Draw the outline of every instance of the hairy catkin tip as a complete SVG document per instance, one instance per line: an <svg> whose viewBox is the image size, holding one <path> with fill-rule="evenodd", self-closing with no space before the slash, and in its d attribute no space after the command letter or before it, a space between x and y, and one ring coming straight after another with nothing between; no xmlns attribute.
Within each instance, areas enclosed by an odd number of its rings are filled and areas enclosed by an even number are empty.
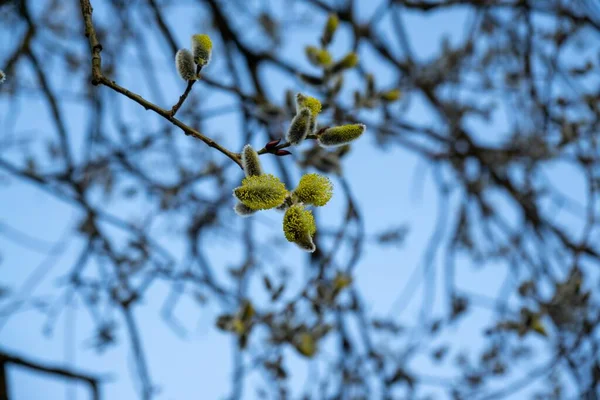
<svg viewBox="0 0 600 400"><path fill-rule="evenodd" d="M4 71L2 70L0 70L0 84L4 83L6 79L6 75Z"/></svg>
<svg viewBox="0 0 600 400"><path fill-rule="evenodd" d="M302 108L296 115L292 120L287 133L286 138L288 142L293 145L298 145L305 139L308 134L311 123L311 111L307 108Z"/></svg>
<svg viewBox="0 0 600 400"><path fill-rule="evenodd" d="M315 339L310 333L304 332L297 335L294 339L294 346L299 353L308 358L313 357L317 350L317 344Z"/></svg>
<svg viewBox="0 0 600 400"><path fill-rule="evenodd" d="M240 202L237 202L234 207L234 212L235 210L236 214L242 217L247 217L252 215L258 211L252 209L244 204Z"/></svg>
<svg viewBox="0 0 600 400"><path fill-rule="evenodd" d="M333 187L331 182L327 177L314 173L303 175L294 193L294 194L300 202L317 206L324 206L331 199L333 192Z"/></svg>
<svg viewBox="0 0 600 400"><path fill-rule="evenodd" d="M210 38L207 34L197 34L192 36L192 47L193 59L195 63L201 66L206 66L209 62L211 57L212 47L212 42Z"/></svg>
<svg viewBox="0 0 600 400"><path fill-rule="evenodd" d="M181 78L187 81L194 80L196 79L196 69L193 58L192 54L189 50L185 49L180 49L176 54L176 65L177 71Z"/></svg>
<svg viewBox="0 0 600 400"><path fill-rule="evenodd" d="M284 234L287 240L296 244L301 248L309 252L314 252L316 248L312 238L316 230L313 214L309 211L304 209L303 205L296 204L287 209L283 219L283 228Z"/></svg>
<svg viewBox="0 0 600 400"><path fill-rule="evenodd" d="M329 128L324 131L318 138L318 143L324 147L333 147L345 145L359 138L367 128L364 124L350 124L352 125L347 125Z"/></svg>
<svg viewBox="0 0 600 400"><path fill-rule="evenodd" d="M246 177L242 181L242 185L234 190L234 196L252 210L261 210L274 208L282 204L288 192L287 191L284 184L276 177L270 174Z"/></svg>
<svg viewBox="0 0 600 400"><path fill-rule="evenodd" d="M248 144L243 148L242 153L242 163L243 169L247 177L252 176L257 176L262 175L263 171L260 162L258 153Z"/></svg>

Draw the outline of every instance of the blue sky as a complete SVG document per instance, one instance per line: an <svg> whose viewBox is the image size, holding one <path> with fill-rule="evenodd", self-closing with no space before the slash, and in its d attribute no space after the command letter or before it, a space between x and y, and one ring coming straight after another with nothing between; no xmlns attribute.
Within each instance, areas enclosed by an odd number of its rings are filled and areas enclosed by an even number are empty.
<svg viewBox="0 0 600 400"><path fill-rule="evenodd" d="M394 226L409 224L410 232L402 248L381 248L368 245L355 272L355 281L368 302L367 307L374 315L400 314L407 326L413 325L420 308L418 300L399 305L398 295L415 270L422 267L424 250L439 215L439 196L429 168L412 153L395 147L383 151L374 147L374 138L365 135L344 161L345 173L360 206L368 234L374 234ZM190 299L183 300L174 313L188 333L183 340L161 320L159 312L168 293L168 285L160 283L153 286L143 303L135 309L135 317L140 326L152 377L159 387L158 399L189 399L201 397L208 399L224 398L229 392L232 361L231 338L213 329L218 310L213 304L203 308ZM84 214L28 184L11 178L9 184L2 183L7 176L0 174L0 274L0 285L20 287L34 270L45 271L46 277L33 293L55 301L66 272L84 243L79 239L63 239ZM22 355L95 373L109 378L102 387L104 398L134 398L139 389L132 359L123 329L119 330L119 345L99 354L90 347L93 323L77 298L73 298L70 308L58 315L50 335L42 334L47 323L46 316L32 309L21 310L0 326L0 342L3 348ZM441 37L449 37L451 43L460 43L470 14L461 8L439 15L410 14L405 19L412 47L421 61L439 52ZM47 106L31 90L31 94L14 98L0 90L0 125L12 128L0 134L0 141L18 138L33 139L50 124ZM130 64L118 78L119 83L161 105L172 103L185 88L172 72L173 64L163 43L152 39L150 56L155 62L157 73L165 75L151 89L139 73L141 66ZM85 388L69 386L62 382L15 367L8 372L14 399L84 399L89 398ZM457 281L471 292L491 297L499 290L505 276L504 268L489 265L483 269L472 269L464 259L464 265L457 269ZM283 57L301 62L308 72L310 67L303 57L303 46L317 43L320 29L326 16L318 13L304 26L294 26L287 31ZM190 35L204 30L195 17L198 8L191 2L184 2L179 6L171 7L167 17L181 47L188 45ZM476 308L470 315L470 323L459 327L442 341L451 341L460 347L474 349L482 344L481 325L488 323L491 313ZM210 120L203 130L210 136L218 136L229 149L241 148L239 120L230 113ZM226 268L243 256L224 238L217 235L211 243L210 260L220 276L226 276ZM585 186L576 173L563 166L556 166L549 172L573 198L583 199ZM360 48L365 68L376 75L379 87L394 87L396 77L367 48ZM77 135L87 123L85 110L75 102L66 102L69 108L67 124L74 137L72 145L75 153L84 146L83 135ZM144 124L147 129L158 128L163 122L134 104L120 97L118 105L132 124ZM342 196L335 197L320 213L322 227L334 227L341 220L344 208ZM269 78L271 92L282 97L285 89L306 90L298 82L275 71L265 71ZM38 239L38 252L23 247L1 234L3 226L14 227ZM434 123L432 115L416 98L403 106L408 119L423 124ZM323 366L297 359L290 351L293 380L298 390L304 386L309 369ZM259 230L271 238L279 234L280 215L273 211L260 216ZM508 125L502 110L495 112L493 124L477 123L493 142ZM285 248L283 252L298 282L302 282L302 262L305 254L294 248ZM52 84L78 92L84 78L58 74ZM131 204L110 206L114 214L143 216L143 200ZM202 106L209 110L232 104L232 98L221 94L211 94ZM343 27L333 46L334 55L341 56L348 50L349 32ZM157 239L176 254L181 247L158 227L154 228ZM366 21L380 1L360 0L358 12ZM225 60L218 60L218 48L212 63L204 72L215 80ZM17 78L25 86L35 86L35 81L28 68L20 68ZM419 357L413 366L421 370L435 368L427 358ZM182 136L178 139L198 151L205 151L203 144ZM285 15L287 2L272 1L275 15ZM0 158L20 162L18 154L5 152L0 145ZM106 17L102 1L94 1L97 19ZM436 367L434 375L452 377L452 370ZM434 310L440 312L447 305L438 293ZM456 218L456 198L451 198L449 218ZM246 398L255 398L250 376ZM356 85L356 76L348 73L348 86ZM9 48L8 38L0 38L1 48ZM436 287L444 293L440 271ZM274 171L274 165L267 160L265 169ZM207 90L206 85L197 85L193 91ZM389 35L384 23L381 34ZM419 300L419 285L413 298ZM232 167L229 173L238 174L238 170ZM241 222L232 220L241 231Z"/></svg>

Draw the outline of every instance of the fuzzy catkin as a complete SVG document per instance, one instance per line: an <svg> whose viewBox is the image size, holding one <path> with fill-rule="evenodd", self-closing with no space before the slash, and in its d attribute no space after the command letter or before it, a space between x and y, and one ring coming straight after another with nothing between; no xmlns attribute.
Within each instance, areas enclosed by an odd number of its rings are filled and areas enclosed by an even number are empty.
<svg viewBox="0 0 600 400"><path fill-rule="evenodd" d="M263 171L260 162L258 153L248 144L243 148L241 157L243 169L245 173L246 177L253 176L257 176L262 175Z"/></svg>
<svg viewBox="0 0 600 400"><path fill-rule="evenodd" d="M308 108L304 108L299 111L293 119L291 123L287 133L286 138L291 145L297 145L305 139L308 134L311 122L311 112Z"/></svg>
<svg viewBox="0 0 600 400"><path fill-rule="evenodd" d="M187 81L194 80L196 79L196 66L195 66L192 54L189 50L185 49L180 49L176 54L175 58L177 71L181 78Z"/></svg>
<svg viewBox="0 0 600 400"><path fill-rule="evenodd" d="M335 147L347 144L359 138L364 132L367 127L363 124L350 124L352 125L347 125L329 128L322 133L318 138L318 143L324 147Z"/></svg>
<svg viewBox="0 0 600 400"><path fill-rule="evenodd" d="M210 61L212 49L212 42L209 36L205 34L197 34L192 36L192 47L193 61L200 66L206 66Z"/></svg>

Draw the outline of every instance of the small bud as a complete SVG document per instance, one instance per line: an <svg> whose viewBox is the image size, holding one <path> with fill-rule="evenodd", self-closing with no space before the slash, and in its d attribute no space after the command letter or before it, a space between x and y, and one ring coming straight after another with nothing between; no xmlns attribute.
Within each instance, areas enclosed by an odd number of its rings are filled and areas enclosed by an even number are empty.
<svg viewBox="0 0 600 400"><path fill-rule="evenodd" d="M246 324L248 324L251 322L252 318L255 314L255 310L252 304L248 300L244 300L240 309L238 313L240 320Z"/></svg>
<svg viewBox="0 0 600 400"><path fill-rule="evenodd" d="M271 151L281 142L281 138L274 140L268 142L265 146L266 150Z"/></svg>
<svg viewBox="0 0 600 400"><path fill-rule="evenodd" d="M321 39L321 43L325 46L330 44L337 29L339 25L339 20L338 16L334 14L330 14L324 28L323 34Z"/></svg>
<svg viewBox="0 0 600 400"><path fill-rule="evenodd" d="M359 108L361 107L363 102L361 93L358 91L354 91L353 95L354 105L355 108Z"/></svg>
<svg viewBox="0 0 600 400"><path fill-rule="evenodd" d="M339 291L351 285L352 281L352 277L342 272L337 272L335 277L333 281L333 284L334 290Z"/></svg>
<svg viewBox="0 0 600 400"><path fill-rule="evenodd" d="M234 210L238 216L245 217L247 217L253 215L257 211L250 208L244 204L240 202L237 202L234 207Z"/></svg>
<svg viewBox="0 0 600 400"><path fill-rule="evenodd" d="M260 162L258 153L248 144L243 148L241 157L243 169L246 175L245 177L262 175L263 171Z"/></svg>
<svg viewBox="0 0 600 400"><path fill-rule="evenodd" d="M180 49L176 54L176 65L177 71L181 78L187 81L194 80L196 79L196 66L195 68L193 57L190 51L186 49Z"/></svg>
<svg viewBox="0 0 600 400"><path fill-rule="evenodd" d="M296 189L294 190L294 194L300 202L317 206L324 206L331 199L333 192L333 188L330 180L326 177L315 173L305 174L301 179Z"/></svg>
<svg viewBox="0 0 600 400"><path fill-rule="evenodd" d="M297 335L294 341L294 346L299 353L305 356L310 358L315 354L317 349L316 342L312 335L306 332L304 332Z"/></svg>
<svg viewBox="0 0 600 400"><path fill-rule="evenodd" d="M280 149L275 152L275 155L280 156L282 156L291 155L292 153L286 150Z"/></svg>
<svg viewBox="0 0 600 400"><path fill-rule="evenodd" d="M196 64L203 67L203 66L207 65L210 61L212 49L212 42L209 36L205 34L197 34L192 36L192 47L193 59Z"/></svg>
<svg viewBox="0 0 600 400"><path fill-rule="evenodd" d="M366 75L366 96L369 97L373 97L375 93L375 84L374 75L370 73Z"/></svg>
<svg viewBox="0 0 600 400"><path fill-rule="evenodd" d="M383 92L381 92L379 96L383 101L388 102L393 102L399 100L401 96L401 91L398 89L394 89Z"/></svg>
<svg viewBox="0 0 600 400"><path fill-rule="evenodd" d="M336 73L355 67L358 63L358 56L356 53L352 52L348 54L344 57L344 58L340 60L335 64L333 66L331 71L332 73Z"/></svg>
<svg viewBox="0 0 600 400"><path fill-rule="evenodd" d="M310 62L315 66L321 67L322 66L329 66L333 61L331 54L326 50L318 48L314 46L306 46L305 51L306 55Z"/></svg>
<svg viewBox="0 0 600 400"><path fill-rule="evenodd" d="M0 70L0 84L4 83L6 79L6 75L4 71L2 70Z"/></svg>
<svg viewBox="0 0 600 400"><path fill-rule="evenodd" d="M284 216L283 223L283 228L285 236L288 241L296 243L301 248L309 252L313 252L316 250L312 237L316 231L316 228L313 215L310 211L304 209L303 205L297 204L288 208Z"/></svg>
<svg viewBox="0 0 600 400"><path fill-rule="evenodd" d="M257 210L270 209L279 206L284 200L287 194L284 184L276 177L270 174L246 177L242 181L242 185L234 190L234 196L242 202L246 206L253 210Z"/></svg>
<svg viewBox="0 0 600 400"><path fill-rule="evenodd" d="M322 133L318 138L319 144L324 147L333 147L347 144L355 140L363 134L366 128L365 124L350 124L352 125L347 125L329 128Z"/></svg>
<svg viewBox="0 0 600 400"><path fill-rule="evenodd" d="M304 108L300 110L292 120L286 136L288 142L293 145L297 145L303 141L306 137L308 133L311 121L311 112L308 108Z"/></svg>
<svg viewBox="0 0 600 400"><path fill-rule="evenodd" d="M336 79L335 80L330 92L332 96L334 96L338 94L341 90L343 86L344 81L343 80L343 75L338 75Z"/></svg>
<svg viewBox="0 0 600 400"><path fill-rule="evenodd" d="M295 103L295 97L293 91L289 90L286 90L285 96L286 110L289 114L293 114L296 112Z"/></svg>

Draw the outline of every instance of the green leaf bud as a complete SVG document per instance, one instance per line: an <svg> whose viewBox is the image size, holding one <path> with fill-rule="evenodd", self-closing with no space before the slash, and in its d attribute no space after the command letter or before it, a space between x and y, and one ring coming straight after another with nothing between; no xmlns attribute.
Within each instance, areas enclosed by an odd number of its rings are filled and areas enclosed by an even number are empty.
<svg viewBox="0 0 600 400"><path fill-rule="evenodd" d="M246 177L242 181L242 185L234 190L234 195L246 206L253 210L257 210L270 209L279 206L284 200L287 194L285 186L278 178L270 174Z"/></svg>
<svg viewBox="0 0 600 400"><path fill-rule="evenodd" d="M252 215L257 212L244 204L240 202L237 202L234 207L234 210L238 216L245 217L247 217Z"/></svg>
<svg viewBox="0 0 600 400"><path fill-rule="evenodd" d="M331 182L327 177L314 173L309 174L305 174L301 179L294 193L298 200L306 204L310 204L316 206L324 206L331 199L333 192L333 187Z"/></svg>
<svg viewBox="0 0 600 400"><path fill-rule="evenodd" d="M301 248L309 252L314 252L316 248L312 239L312 237L316 231L316 228L313 215L310 211L304 209L303 205L297 204L287 209L283 219L283 229L286 239L291 242L296 243Z"/></svg>
<svg viewBox="0 0 600 400"><path fill-rule="evenodd" d="M331 72L333 73L337 73L354 67L358 64L359 59L357 54L353 52L349 53L343 58L333 65Z"/></svg>
<svg viewBox="0 0 600 400"><path fill-rule="evenodd" d="M337 29L339 25L339 17L335 14L330 14L326 23L324 29L321 40L324 47L330 44Z"/></svg>
<svg viewBox="0 0 600 400"><path fill-rule="evenodd" d="M334 147L347 144L353 141L362 135L367 127L363 124L351 124L342 126L327 128L318 138L319 144L324 147Z"/></svg>
<svg viewBox="0 0 600 400"><path fill-rule="evenodd" d="M241 158L243 169L247 177L252 176L257 176L262 175L263 171L260 162L258 153L248 144L244 147L242 151Z"/></svg>
<svg viewBox="0 0 600 400"><path fill-rule="evenodd" d="M207 34L197 34L192 36L192 47L193 59L196 64L203 67L209 63L211 57L212 47L212 42L210 38Z"/></svg>
<svg viewBox="0 0 600 400"><path fill-rule="evenodd" d="M287 132L286 139L293 145L297 145L303 141L306 137L309 131L311 120L311 111L307 108L302 108L296 115L292 120Z"/></svg>
<svg viewBox="0 0 600 400"><path fill-rule="evenodd" d="M398 89L394 89L386 91L380 93L379 97L385 102L393 102L399 100L401 96L401 91Z"/></svg>
<svg viewBox="0 0 600 400"><path fill-rule="evenodd" d="M329 66L333 61L331 54L327 50L318 48L314 46L306 46L305 51L306 55L310 62L315 66Z"/></svg>
<svg viewBox="0 0 600 400"><path fill-rule="evenodd" d="M196 79L196 69L193 58L192 54L189 50L185 49L180 49L176 54L176 65L177 71L181 78L187 81L194 80Z"/></svg>

